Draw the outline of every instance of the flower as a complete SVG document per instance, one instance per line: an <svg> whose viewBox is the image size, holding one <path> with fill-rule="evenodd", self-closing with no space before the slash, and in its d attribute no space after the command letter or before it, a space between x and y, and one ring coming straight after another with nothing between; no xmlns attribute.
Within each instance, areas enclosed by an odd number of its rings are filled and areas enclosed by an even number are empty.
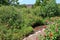
<svg viewBox="0 0 60 40"><path fill-rule="evenodd" d="M53 35L53 34L51 31L49 35L50 37L51 39Z"/></svg>

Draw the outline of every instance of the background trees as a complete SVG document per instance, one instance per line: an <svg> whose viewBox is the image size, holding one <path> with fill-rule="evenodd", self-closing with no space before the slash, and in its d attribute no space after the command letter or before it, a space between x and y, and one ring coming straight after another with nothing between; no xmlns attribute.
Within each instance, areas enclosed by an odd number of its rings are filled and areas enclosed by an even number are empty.
<svg viewBox="0 0 60 40"><path fill-rule="evenodd" d="M0 0L0 4L6 5L9 4L9 0Z"/></svg>
<svg viewBox="0 0 60 40"><path fill-rule="evenodd" d="M56 13L58 13L56 8L57 8L56 4L57 6L56 1L57 0L36 0L36 2L35 6L41 6L39 7L40 11L40 16L44 16L42 17L50 16L48 17L56 15Z"/></svg>
<svg viewBox="0 0 60 40"><path fill-rule="evenodd" d="M17 4L18 5L19 4L18 0L0 0L0 4L5 5L13 5Z"/></svg>

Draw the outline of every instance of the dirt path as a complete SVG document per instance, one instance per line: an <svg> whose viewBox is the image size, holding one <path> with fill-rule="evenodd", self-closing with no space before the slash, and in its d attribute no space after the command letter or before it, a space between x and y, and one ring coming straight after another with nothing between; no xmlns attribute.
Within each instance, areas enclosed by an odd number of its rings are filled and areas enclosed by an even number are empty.
<svg viewBox="0 0 60 40"><path fill-rule="evenodd" d="M41 30L38 30L38 29L41 29L39 27L37 29L35 28L35 30L36 32L34 34L32 34L22 40L38 40L42 38L37 37L40 35L44 36L46 34L44 31L45 30L46 26L43 26L43 28ZM48 24L54 24L54 22L48 22ZM37 32L36 30L38 30Z"/></svg>
<svg viewBox="0 0 60 40"><path fill-rule="evenodd" d="M44 29L45 31L44 27L42 30L38 31L33 34L32 34L22 40L39 40L38 37L40 35L45 35Z"/></svg>

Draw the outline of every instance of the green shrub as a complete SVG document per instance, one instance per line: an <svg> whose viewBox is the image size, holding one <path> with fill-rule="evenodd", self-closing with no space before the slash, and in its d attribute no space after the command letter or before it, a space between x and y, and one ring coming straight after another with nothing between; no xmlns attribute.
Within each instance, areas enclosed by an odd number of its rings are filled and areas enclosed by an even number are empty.
<svg viewBox="0 0 60 40"><path fill-rule="evenodd" d="M3 39L3 40L22 40L24 37L26 37L26 35L29 35L33 31L33 29L30 24L35 20L35 17L32 17L33 16L33 13L32 14L28 14L28 9L23 8L21 10L12 6L2 6L0 7L0 25L1 26L0 29L1 31L0 31L0 34L1 35L0 38L2 40ZM30 12L32 12L29 10ZM36 17L38 18L37 16ZM24 13L24 12L26 12ZM25 10L24 9L25 9ZM23 10L24 10L24 11ZM31 17L31 18L30 18ZM36 19L37 20L37 19Z"/></svg>

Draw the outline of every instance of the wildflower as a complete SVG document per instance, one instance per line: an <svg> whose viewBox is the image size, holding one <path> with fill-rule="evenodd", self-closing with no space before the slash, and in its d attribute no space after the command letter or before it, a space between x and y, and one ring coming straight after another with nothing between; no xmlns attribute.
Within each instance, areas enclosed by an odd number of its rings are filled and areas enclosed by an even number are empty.
<svg viewBox="0 0 60 40"><path fill-rule="evenodd" d="M50 37L51 39L53 35L53 34L51 31L49 35Z"/></svg>
<svg viewBox="0 0 60 40"><path fill-rule="evenodd" d="M50 32L50 36L53 36L53 34L54 33Z"/></svg>

